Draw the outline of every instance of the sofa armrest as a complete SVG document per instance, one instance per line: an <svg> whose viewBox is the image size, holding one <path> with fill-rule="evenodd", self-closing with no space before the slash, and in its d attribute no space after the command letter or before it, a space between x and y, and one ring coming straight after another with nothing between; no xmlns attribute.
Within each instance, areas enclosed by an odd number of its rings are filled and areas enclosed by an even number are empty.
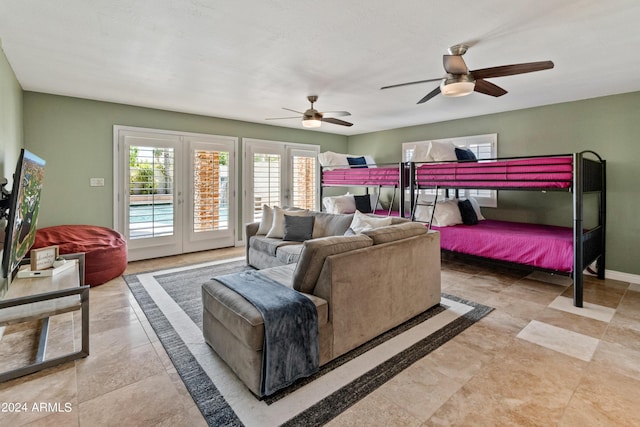
<svg viewBox="0 0 640 427"><path fill-rule="evenodd" d="M260 222L252 222L254 223L249 223L245 224L245 237L244 235L245 243L245 247L246 261L248 265L249 263L249 251L250 237L255 236L259 228Z"/></svg>

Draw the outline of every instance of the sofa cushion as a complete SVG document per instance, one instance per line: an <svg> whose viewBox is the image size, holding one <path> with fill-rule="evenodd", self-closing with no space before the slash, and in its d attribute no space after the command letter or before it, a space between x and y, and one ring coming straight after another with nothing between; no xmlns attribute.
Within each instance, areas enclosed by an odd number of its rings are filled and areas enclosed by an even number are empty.
<svg viewBox="0 0 640 427"><path fill-rule="evenodd" d="M294 272L293 281L293 288L301 292L312 294L324 263L326 257L341 253L371 246L373 242L369 237L361 235L354 236L339 236L327 237L310 240L305 242Z"/></svg>
<svg viewBox="0 0 640 427"><path fill-rule="evenodd" d="M367 230L370 230L378 227L391 225L393 218L391 217L379 217L371 215L367 215L360 212L356 211L352 222L349 228L351 232L347 234L356 233L354 234L359 234Z"/></svg>
<svg viewBox="0 0 640 427"><path fill-rule="evenodd" d="M314 238L343 235L349 227L353 218L353 214L333 214L322 212L312 212L315 218L313 233L312 237Z"/></svg>
<svg viewBox="0 0 640 427"><path fill-rule="evenodd" d="M267 232L267 237L274 238L278 238L282 239L284 234L284 215L297 216L306 216L310 213L307 209L294 209L290 208L286 210L276 206L273 206L273 219L272 226L268 233Z"/></svg>
<svg viewBox="0 0 640 427"><path fill-rule="evenodd" d="M262 215L260 223L256 234L261 235L266 235L272 227L273 219L273 209L265 203L262 207Z"/></svg>
<svg viewBox="0 0 640 427"><path fill-rule="evenodd" d="M303 242L312 238L312 234L314 228L315 216L293 216L286 214L284 216L284 227L283 240L290 241Z"/></svg>
<svg viewBox="0 0 640 427"><path fill-rule="evenodd" d="M362 234L367 236L372 239L374 245L383 244L424 234L428 231L424 224L413 222L401 223L403 224L385 226L361 232Z"/></svg>
<svg viewBox="0 0 640 427"><path fill-rule="evenodd" d="M276 257L276 252L278 248L283 246L290 245L300 245L299 242L288 241L284 241L281 239L275 238L271 238L263 236L256 235L250 237L249 246L254 249L265 253L271 256Z"/></svg>
<svg viewBox="0 0 640 427"><path fill-rule="evenodd" d="M276 258L280 261L285 264L292 264L297 262L300 256L303 246L303 244L299 243L295 245L282 245L277 247L276 254Z"/></svg>

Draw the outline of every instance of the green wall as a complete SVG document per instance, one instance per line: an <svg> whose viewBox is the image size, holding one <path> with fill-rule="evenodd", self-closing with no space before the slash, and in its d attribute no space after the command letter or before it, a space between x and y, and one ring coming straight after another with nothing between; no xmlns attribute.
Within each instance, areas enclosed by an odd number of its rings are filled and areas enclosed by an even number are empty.
<svg viewBox="0 0 640 427"><path fill-rule="evenodd" d="M0 48L0 177L6 177L9 182L7 188L10 192L12 181L12 175L16 165L20 150L23 145L23 93L20 85L3 51Z"/></svg>
<svg viewBox="0 0 640 427"><path fill-rule="evenodd" d="M38 223L39 227L63 224L87 224L113 227L113 125L118 125L261 139L320 145L322 151L330 150L344 152L347 146L347 137L338 135L188 114L32 92L24 92L24 139L26 147L47 161L40 217ZM105 187L89 187L89 181L91 177L105 178Z"/></svg>
<svg viewBox="0 0 640 427"><path fill-rule="evenodd" d="M631 93L451 121L358 135L349 138L349 152L356 154L372 154L377 162L401 161L401 144L405 142L494 133L498 133L498 153L500 157L529 155L560 154L592 149L607 160L607 269L640 275L640 257L632 250L640 240L640 223L635 216L640 210L640 108L640 92ZM482 208L486 217L490 218L571 226L572 220L571 196L563 193L518 192L500 191L497 209ZM592 199L587 202L591 205L596 201Z"/></svg>

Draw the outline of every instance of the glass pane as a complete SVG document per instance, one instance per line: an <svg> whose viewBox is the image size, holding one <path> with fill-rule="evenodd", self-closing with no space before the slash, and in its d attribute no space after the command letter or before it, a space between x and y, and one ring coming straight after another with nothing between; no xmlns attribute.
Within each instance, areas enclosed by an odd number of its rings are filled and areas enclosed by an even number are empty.
<svg viewBox="0 0 640 427"><path fill-rule="evenodd" d="M262 207L265 203L270 206L281 206L281 196L280 192L281 182L281 156L276 154L263 154L255 153L253 159L253 180L254 186L253 190L254 198L254 220L259 221L262 216Z"/></svg>
<svg viewBox="0 0 640 427"><path fill-rule="evenodd" d="M229 200L228 187L229 183L228 166L229 152L202 150L195 150L193 159L194 205L193 232L202 232L227 229L229 223L228 218Z"/></svg>
<svg viewBox="0 0 640 427"><path fill-rule="evenodd" d="M292 200L293 206L313 210L316 206L316 157L292 156Z"/></svg>
<svg viewBox="0 0 640 427"><path fill-rule="evenodd" d="M165 148L138 146L130 146L129 161L130 180L129 207L129 238L134 239L148 238L173 235L174 231L174 199L173 192L174 170L174 150L170 148Z"/></svg>

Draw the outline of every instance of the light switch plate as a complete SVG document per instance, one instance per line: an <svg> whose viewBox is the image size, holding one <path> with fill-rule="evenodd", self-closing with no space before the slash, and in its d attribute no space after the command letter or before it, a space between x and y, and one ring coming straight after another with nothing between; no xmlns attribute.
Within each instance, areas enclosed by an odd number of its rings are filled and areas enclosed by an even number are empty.
<svg viewBox="0 0 640 427"><path fill-rule="evenodd" d="M104 178L90 178L90 186L93 187L100 187L104 186Z"/></svg>

